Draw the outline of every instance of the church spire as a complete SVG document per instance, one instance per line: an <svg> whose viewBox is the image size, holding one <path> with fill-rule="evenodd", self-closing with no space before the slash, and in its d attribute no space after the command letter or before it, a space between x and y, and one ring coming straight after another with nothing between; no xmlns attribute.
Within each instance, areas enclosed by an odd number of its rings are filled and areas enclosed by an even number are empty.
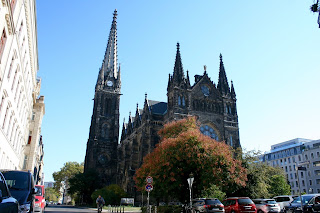
<svg viewBox="0 0 320 213"><path fill-rule="evenodd" d="M174 69L173 76L173 81L179 84L184 81L184 74L181 60L180 49L180 45L181 44L177 43L177 51L176 56Z"/></svg>
<svg viewBox="0 0 320 213"><path fill-rule="evenodd" d="M118 78L117 63L117 14L118 16L117 11L116 9L113 14L113 19L110 31L109 36L108 42L104 58L102 66L102 70L104 77L105 80L109 77L113 77L116 79Z"/></svg>
<svg viewBox="0 0 320 213"><path fill-rule="evenodd" d="M221 53L220 55L220 63L219 74L219 78L217 87L221 93L225 95L230 93L230 89L229 87L227 78L223 62Z"/></svg>

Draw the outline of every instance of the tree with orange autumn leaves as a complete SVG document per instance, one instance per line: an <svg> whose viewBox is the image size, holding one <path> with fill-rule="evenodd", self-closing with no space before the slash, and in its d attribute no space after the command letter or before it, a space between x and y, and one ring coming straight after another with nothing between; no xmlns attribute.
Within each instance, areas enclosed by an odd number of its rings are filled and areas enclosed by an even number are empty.
<svg viewBox="0 0 320 213"><path fill-rule="evenodd" d="M189 118L172 122L165 125L163 129L159 131L161 141L152 152L145 156L142 166L136 172L134 179L138 190L144 190L146 184L145 180L147 176L152 176L154 181L153 185L154 189L152 192L153 196L160 198L174 198L179 199L182 203L188 200L189 193L187 179L192 172L194 177L193 192L194 197L201 195L201 191L208 188L213 185L218 186L224 192L232 192L240 187L244 186L247 179L246 173L246 169L242 167L240 160L233 158L233 152L231 148L223 142L218 142L211 138L202 134L199 130L196 120L193 116Z"/></svg>

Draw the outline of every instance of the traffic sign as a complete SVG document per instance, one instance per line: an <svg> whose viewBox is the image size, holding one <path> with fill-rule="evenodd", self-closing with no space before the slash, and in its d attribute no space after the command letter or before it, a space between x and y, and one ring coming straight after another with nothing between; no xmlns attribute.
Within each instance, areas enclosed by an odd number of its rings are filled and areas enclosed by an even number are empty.
<svg viewBox="0 0 320 213"><path fill-rule="evenodd" d="M146 181L148 184L152 184L153 182L153 178L150 176L149 175L146 179Z"/></svg>
<svg viewBox="0 0 320 213"><path fill-rule="evenodd" d="M145 187L146 191L149 192L153 190L153 186L151 184L147 184Z"/></svg>

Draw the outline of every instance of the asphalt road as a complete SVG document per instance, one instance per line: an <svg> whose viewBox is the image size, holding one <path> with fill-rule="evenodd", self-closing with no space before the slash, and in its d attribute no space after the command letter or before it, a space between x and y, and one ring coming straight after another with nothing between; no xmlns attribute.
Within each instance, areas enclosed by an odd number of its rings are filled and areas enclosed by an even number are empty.
<svg viewBox="0 0 320 213"><path fill-rule="evenodd" d="M79 208L71 206L57 205L49 205L49 206L45 208L45 212L56 213L61 213L65 212L70 213L95 213L98 211L93 209L87 208ZM103 212L107 212L105 209Z"/></svg>

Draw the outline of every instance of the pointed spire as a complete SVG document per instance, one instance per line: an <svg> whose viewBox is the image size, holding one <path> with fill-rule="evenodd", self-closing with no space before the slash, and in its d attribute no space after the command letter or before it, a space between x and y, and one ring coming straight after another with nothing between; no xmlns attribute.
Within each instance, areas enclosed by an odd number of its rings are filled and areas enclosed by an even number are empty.
<svg viewBox="0 0 320 213"><path fill-rule="evenodd" d="M231 79L231 97L234 98L236 97L236 95L233 84L233 82Z"/></svg>
<svg viewBox="0 0 320 213"><path fill-rule="evenodd" d="M108 77L113 77L117 79L118 74L117 69L117 10L115 10L113 14L113 19L109 35L108 43L107 46L103 62L103 71L105 78Z"/></svg>
<svg viewBox="0 0 320 213"><path fill-rule="evenodd" d="M207 75L207 71L205 70L207 70L207 66L205 64L204 66L204 75Z"/></svg>
<svg viewBox="0 0 320 213"><path fill-rule="evenodd" d="M222 58L222 54L220 54L220 63L219 74L219 78L217 87L223 95L224 94L228 94L230 93L230 89L228 84L228 80L227 79L225 70Z"/></svg>
<svg viewBox="0 0 320 213"><path fill-rule="evenodd" d="M189 71L187 69L187 77L186 82L187 80L187 85L190 89L191 86L189 76Z"/></svg>
<svg viewBox="0 0 320 213"><path fill-rule="evenodd" d="M173 76L173 81L179 84L184 80L184 74L181 60L180 49L180 45L181 44L177 43L177 51L176 56L174 69Z"/></svg>

